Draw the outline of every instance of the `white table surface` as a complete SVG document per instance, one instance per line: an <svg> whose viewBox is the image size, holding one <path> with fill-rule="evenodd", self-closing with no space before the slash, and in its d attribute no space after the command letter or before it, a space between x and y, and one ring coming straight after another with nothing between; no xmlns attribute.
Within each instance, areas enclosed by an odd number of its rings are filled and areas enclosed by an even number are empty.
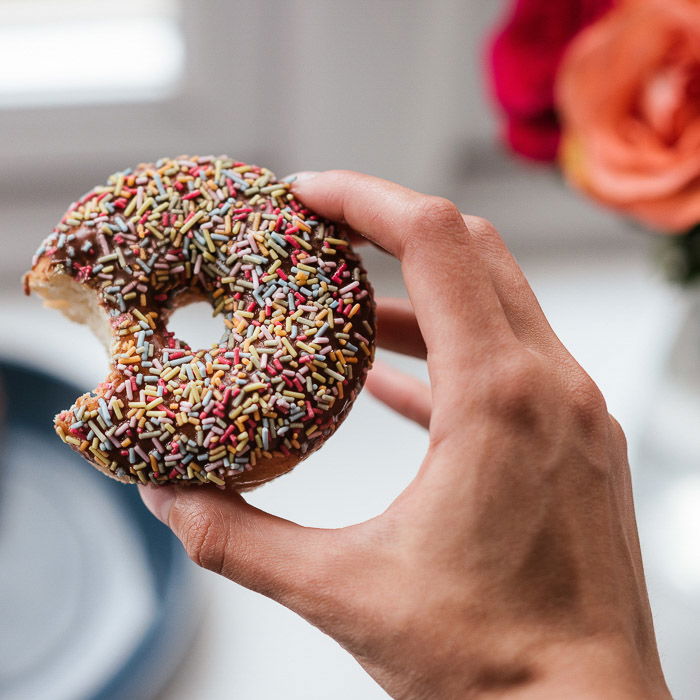
<svg viewBox="0 0 700 700"><path fill-rule="evenodd" d="M634 462L635 437L644 418L663 351L679 309L678 294L659 279L641 243L631 240L625 249L525 259L521 262L553 326L568 347L604 390L610 410L627 430ZM202 570L196 580L209 603L195 644L181 671L160 697L169 700L267 699L383 698L387 696L336 643L281 606ZM382 511L414 476L427 444L425 432L380 405L365 391L337 435L293 473L247 496L254 505L310 526L336 527L366 519ZM47 369L87 387L96 384L106 369L105 354L86 328L71 324L57 313L42 308L38 299L8 292L0 297L0 353ZM379 251L367 251L365 257L371 278L379 294L404 294L397 264ZM175 321L181 336L192 342L211 331L210 320L196 310ZM382 352L384 358L415 374L424 375L422 363Z"/></svg>

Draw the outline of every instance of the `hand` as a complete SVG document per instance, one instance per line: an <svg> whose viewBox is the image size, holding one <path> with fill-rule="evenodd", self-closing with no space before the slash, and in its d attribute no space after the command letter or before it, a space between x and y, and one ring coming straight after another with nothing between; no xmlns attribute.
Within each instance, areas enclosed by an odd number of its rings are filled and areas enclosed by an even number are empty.
<svg viewBox="0 0 700 700"><path fill-rule="evenodd" d="M553 334L525 278L492 226L479 218L462 216L452 203L364 175L332 171L303 179L294 186L299 198L320 214L341 222L400 259L411 303L392 300L379 304L379 341L393 350L427 358L431 389L382 365L372 372L367 386L379 399L430 429L430 445L417 477L381 516L336 531L302 527L251 507L238 494L205 489L141 488L145 503L175 532L194 561L291 608L342 644L389 693L398 698L531 697L668 697L658 657L640 557L624 435L609 414L600 391Z"/></svg>

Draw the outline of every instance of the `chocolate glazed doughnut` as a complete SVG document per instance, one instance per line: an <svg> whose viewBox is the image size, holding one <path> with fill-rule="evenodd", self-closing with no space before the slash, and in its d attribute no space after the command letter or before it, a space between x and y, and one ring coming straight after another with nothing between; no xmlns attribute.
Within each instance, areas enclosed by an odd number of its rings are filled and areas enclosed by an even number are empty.
<svg viewBox="0 0 700 700"><path fill-rule="evenodd" d="M106 379L55 418L56 434L103 473L125 483L204 484L247 490L285 473L323 444L345 418L366 377L374 353L375 307L367 277L342 230L303 207L289 190L289 182L277 180L271 171L223 157L182 157L118 172L73 205L39 249L24 280L26 293L36 292L71 319L89 324L109 349L110 369ZM194 350L166 329L172 310L196 300L207 300L226 325L222 339L208 349Z"/></svg>

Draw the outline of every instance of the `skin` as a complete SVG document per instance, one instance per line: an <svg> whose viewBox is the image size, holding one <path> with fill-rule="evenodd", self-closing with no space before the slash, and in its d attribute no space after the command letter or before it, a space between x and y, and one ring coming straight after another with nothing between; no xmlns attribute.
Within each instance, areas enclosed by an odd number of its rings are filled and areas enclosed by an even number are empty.
<svg viewBox="0 0 700 700"><path fill-rule="evenodd" d="M300 177L294 188L301 201L321 215L343 223L400 260L410 300L380 299L378 313L379 341L385 348L427 359L431 387L378 363L367 383L375 397L430 430L430 446L415 479L384 513L366 522L333 531L304 527L249 506L240 495L216 490L140 487L146 505L177 534L191 558L198 564L282 603L334 638L395 698L669 698L659 661L641 561L624 434L608 412L601 392L555 336L524 276L492 225L482 219L462 215L453 203L355 172L332 171Z"/></svg>

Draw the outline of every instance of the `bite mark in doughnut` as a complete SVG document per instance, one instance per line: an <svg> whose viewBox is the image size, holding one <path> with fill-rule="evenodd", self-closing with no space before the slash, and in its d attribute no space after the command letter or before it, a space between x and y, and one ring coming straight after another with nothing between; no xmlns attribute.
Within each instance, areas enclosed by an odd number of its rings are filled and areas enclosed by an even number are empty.
<svg viewBox="0 0 700 700"><path fill-rule="evenodd" d="M206 484L241 489L254 487L286 472L323 444L345 418L371 366L374 351L375 311L371 286L343 231L302 206L291 193L289 182L277 180L271 171L223 157L179 157L116 173L73 205L38 250L24 282L26 292L35 291L70 318L90 325L109 349L110 370L106 380L55 417L57 435L101 471L123 483ZM227 328L221 340L208 349L194 350L167 330L167 320L175 308L200 299L208 300Z"/></svg>

